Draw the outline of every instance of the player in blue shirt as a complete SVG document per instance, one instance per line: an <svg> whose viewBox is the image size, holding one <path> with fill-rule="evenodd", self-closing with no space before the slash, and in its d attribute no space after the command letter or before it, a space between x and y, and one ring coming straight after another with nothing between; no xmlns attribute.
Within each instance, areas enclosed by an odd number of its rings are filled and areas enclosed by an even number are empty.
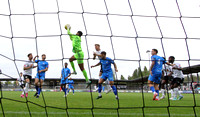
<svg viewBox="0 0 200 117"><path fill-rule="evenodd" d="M99 96L96 98L98 99L102 98L101 92L102 88L102 83L108 79L111 86L116 97L116 99L118 99L117 92L117 90L115 86L114 85L114 81L113 74L111 66L111 64L114 64L115 71L118 72L117 67L117 66L111 58L106 57L106 53L107 52L103 51L101 53L101 57L103 58L101 58L99 63L93 66L91 66L91 68L101 65L102 65L102 70L103 72L101 78L99 79L98 88Z"/></svg>
<svg viewBox="0 0 200 117"><path fill-rule="evenodd" d="M46 56L44 53L42 56L42 60L34 60L38 57L40 56L35 56L33 60L36 64L37 62L37 68L38 66L37 71L37 72L35 80L36 92L34 96L36 96L36 98L39 98L40 93L42 90L42 86L45 79L45 72L48 71L49 66L48 62L45 61L46 57Z"/></svg>
<svg viewBox="0 0 200 117"><path fill-rule="evenodd" d="M150 69L150 74L148 79L148 83L150 88L152 91L154 95L153 96L153 100L157 100L155 101L159 100L159 86L162 75L162 72L163 64L167 64L173 66L170 63L166 62L164 58L157 55L158 51L157 49L152 49L151 54L152 54L151 59L152 63Z"/></svg>
<svg viewBox="0 0 200 117"><path fill-rule="evenodd" d="M61 87L64 93L65 93L64 97L66 97L67 93L66 83L67 85L68 83L68 79L71 75L71 71L70 70L67 66L68 66L68 63L65 63L65 68L62 69L61 74Z"/></svg>
<svg viewBox="0 0 200 117"><path fill-rule="evenodd" d="M70 78L68 81L68 95L71 88L73 92L73 96L74 94L74 86L73 88L74 81Z"/></svg>

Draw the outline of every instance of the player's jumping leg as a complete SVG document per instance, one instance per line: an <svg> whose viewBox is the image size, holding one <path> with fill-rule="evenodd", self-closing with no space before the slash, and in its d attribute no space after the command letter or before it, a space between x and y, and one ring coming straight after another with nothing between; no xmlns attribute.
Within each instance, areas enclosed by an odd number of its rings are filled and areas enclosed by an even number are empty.
<svg viewBox="0 0 200 117"><path fill-rule="evenodd" d="M155 98L155 100L159 100L159 84L154 83L155 93L156 91L157 95Z"/></svg>
<svg viewBox="0 0 200 117"><path fill-rule="evenodd" d="M109 81L107 80L106 79L106 84L107 90L106 94L110 93L112 90L112 88Z"/></svg>
<svg viewBox="0 0 200 117"><path fill-rule="evenodd" d="M99 96L95 99L99 99L102 98L101 92L102 90L102 84L104 81L104 79L100 78L99 81L98 86L98 90Z"/></svg>
<svg viewBox="0 0 200 117"><path fill-rule="evenodd" d="M88 78L86 70L84 69L84 65L85 64L82 63L78 64L86 80L86 84L87 84L86 88L88 88L91 84L91 82Z"/></svg>
<svg viewBox="0 0 200 117"><path fill-rule="evenodd" d="M73 61L77 59L74 57L74 54L69 60L72 68L73 70L72 74L75 74L76 76L77 73L75 69L74 62Z"/></svg>
<svg viewBox="0 0 200 117"><path fill-rule="evenodd" d="M26 79L25 89L26 97L28 97L28 92L30 80L28 79Z"/></svg>
<svg viewBox="0 0 200 117"><path fill-rule="evenodd" d="M20 87L22 88L22 92L20 96L22 98L24 98L25 89L25 85L23 84L21 84Z"/></svg>
<svg viewBox="0 0 200 117"><path fill-rule="evenodd" d="M162 97L159 99L164 99L165 97L165 89L164 85L166 84L166 80L162 80L161 85L161 89Z"/></svg>
<svg viewBox="0 0 200 117"><path fill-rule="evenodd" d="M65 93L64 97L66 97L66 84L61 84L61 87L64 93Z"/></svg>
<svg viewBox="0 0 200 117"><path fill-rule="evenodd" d="M114 81L110 81L110 85L113 90L113 92L115 96L116 99L118 100L119 99L117 93L117 89L114 85Z"/></svg>
<svg viewBox="0 0 200 117"><path fill-rule="evenodd" d="M38 78L35 78L35 86L36 92L34 96L37 96L38 92L39 84L38 86L39 80Z"/></svg>
<svg viewBox="0 0 200 117"><path fill-rule="evenodd" d="M151 92L152 90L153 96L153 100L156 100L156 98L158 95L154 87L154 85L152 81L148 80L148 82Z"/></svg>
<svg viewBox="0 0 200 117"><path fill-rule="evenodd" d="M44 80L40 79L40 84L38 88L38 93L36 97L37 98L39 98L40 94L42 90L42 87Z"/></svg>

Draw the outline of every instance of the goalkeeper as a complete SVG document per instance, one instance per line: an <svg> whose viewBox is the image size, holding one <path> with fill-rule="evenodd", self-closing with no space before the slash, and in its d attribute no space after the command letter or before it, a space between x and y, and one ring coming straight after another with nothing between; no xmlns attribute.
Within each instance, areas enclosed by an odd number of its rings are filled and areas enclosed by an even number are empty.
<svg viewBox="0 0 200 117"><path fill-rule="evenodd" d="M91 85L91 81L88 78L86 70L84 68L84 61L83 63L84 56L84 52L82 51L81 44L81 37L83 33L80 31L77 32L76 35L70 33L70 28L71 28L68 24L67 28L68 34L69 35L72 42L73 50L74 55L69 59L71 66L74 72L71 74L77 74L76 70L75 69L74 62L72 61L77 60L79 66L86 80L86 84L87 84L86 88L87 88Z"/></svg>

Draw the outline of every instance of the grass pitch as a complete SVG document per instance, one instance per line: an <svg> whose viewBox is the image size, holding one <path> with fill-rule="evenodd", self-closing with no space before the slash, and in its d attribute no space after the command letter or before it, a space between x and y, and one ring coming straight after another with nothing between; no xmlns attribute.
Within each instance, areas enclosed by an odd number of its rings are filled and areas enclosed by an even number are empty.
<svg viewBox="0 0 200 117"><path fill-rule="evenodd" d="M87 92L75 92L75 95L69 94L67 98L62 97L64 96L63 92L43 92L44 97L45 101L43 99L41 94L39 99L34 98L33 96L35 92L29 92L28 103L26 103L26 98L20 98L21 92L17 91L18 92L10 91L3 91L1 96L3 96L1 100L2 106L0 106L0 116L3 116L2 107L3 105L3 110L6 117L30 117L29 112L27 106L29 107L32 117L46 117L46 110L49 117L63 117L67 116L67 114L71 117L92 117L92 110L95 117L117 117L119 112L119 117L142 117L144 112L145 117L158 117L169 116L167 107L170 105L169 110L170 116L174 117L187 116L194 117L194 108L197 116L200 116L200 95L195 93L195 102L192 94L183 94L184 98L179 101L169 101L169 103L167 98L163 100L157 101L152 101L152 93L144 93L144 100L142 94L143 93L119 93L119 101L116 100L114 95L112 92L108 94L103 93L103 99L95 100L99 93L93 92L91 97L91 93ZM65 107L68 107L67 112ZM47 107L45 109L45 102ZM193 108L194 105L198 106ZM145 108L142 108L144 104ZM67 99L67 106L66 104L66 100Z"/></svg>

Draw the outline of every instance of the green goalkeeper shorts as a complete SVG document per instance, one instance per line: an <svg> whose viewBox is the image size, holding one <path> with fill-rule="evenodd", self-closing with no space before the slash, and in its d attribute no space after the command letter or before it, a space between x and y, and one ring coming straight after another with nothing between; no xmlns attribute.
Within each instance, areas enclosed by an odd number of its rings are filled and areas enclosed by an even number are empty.
<svg viewBox="0 0 200 117"><path fill-rule="evenodd" d="M78 63L78 64L82 64L83 62L84 57L84 53L81 51L76 53L75 52L74 56L76 59Z"/></svg>

